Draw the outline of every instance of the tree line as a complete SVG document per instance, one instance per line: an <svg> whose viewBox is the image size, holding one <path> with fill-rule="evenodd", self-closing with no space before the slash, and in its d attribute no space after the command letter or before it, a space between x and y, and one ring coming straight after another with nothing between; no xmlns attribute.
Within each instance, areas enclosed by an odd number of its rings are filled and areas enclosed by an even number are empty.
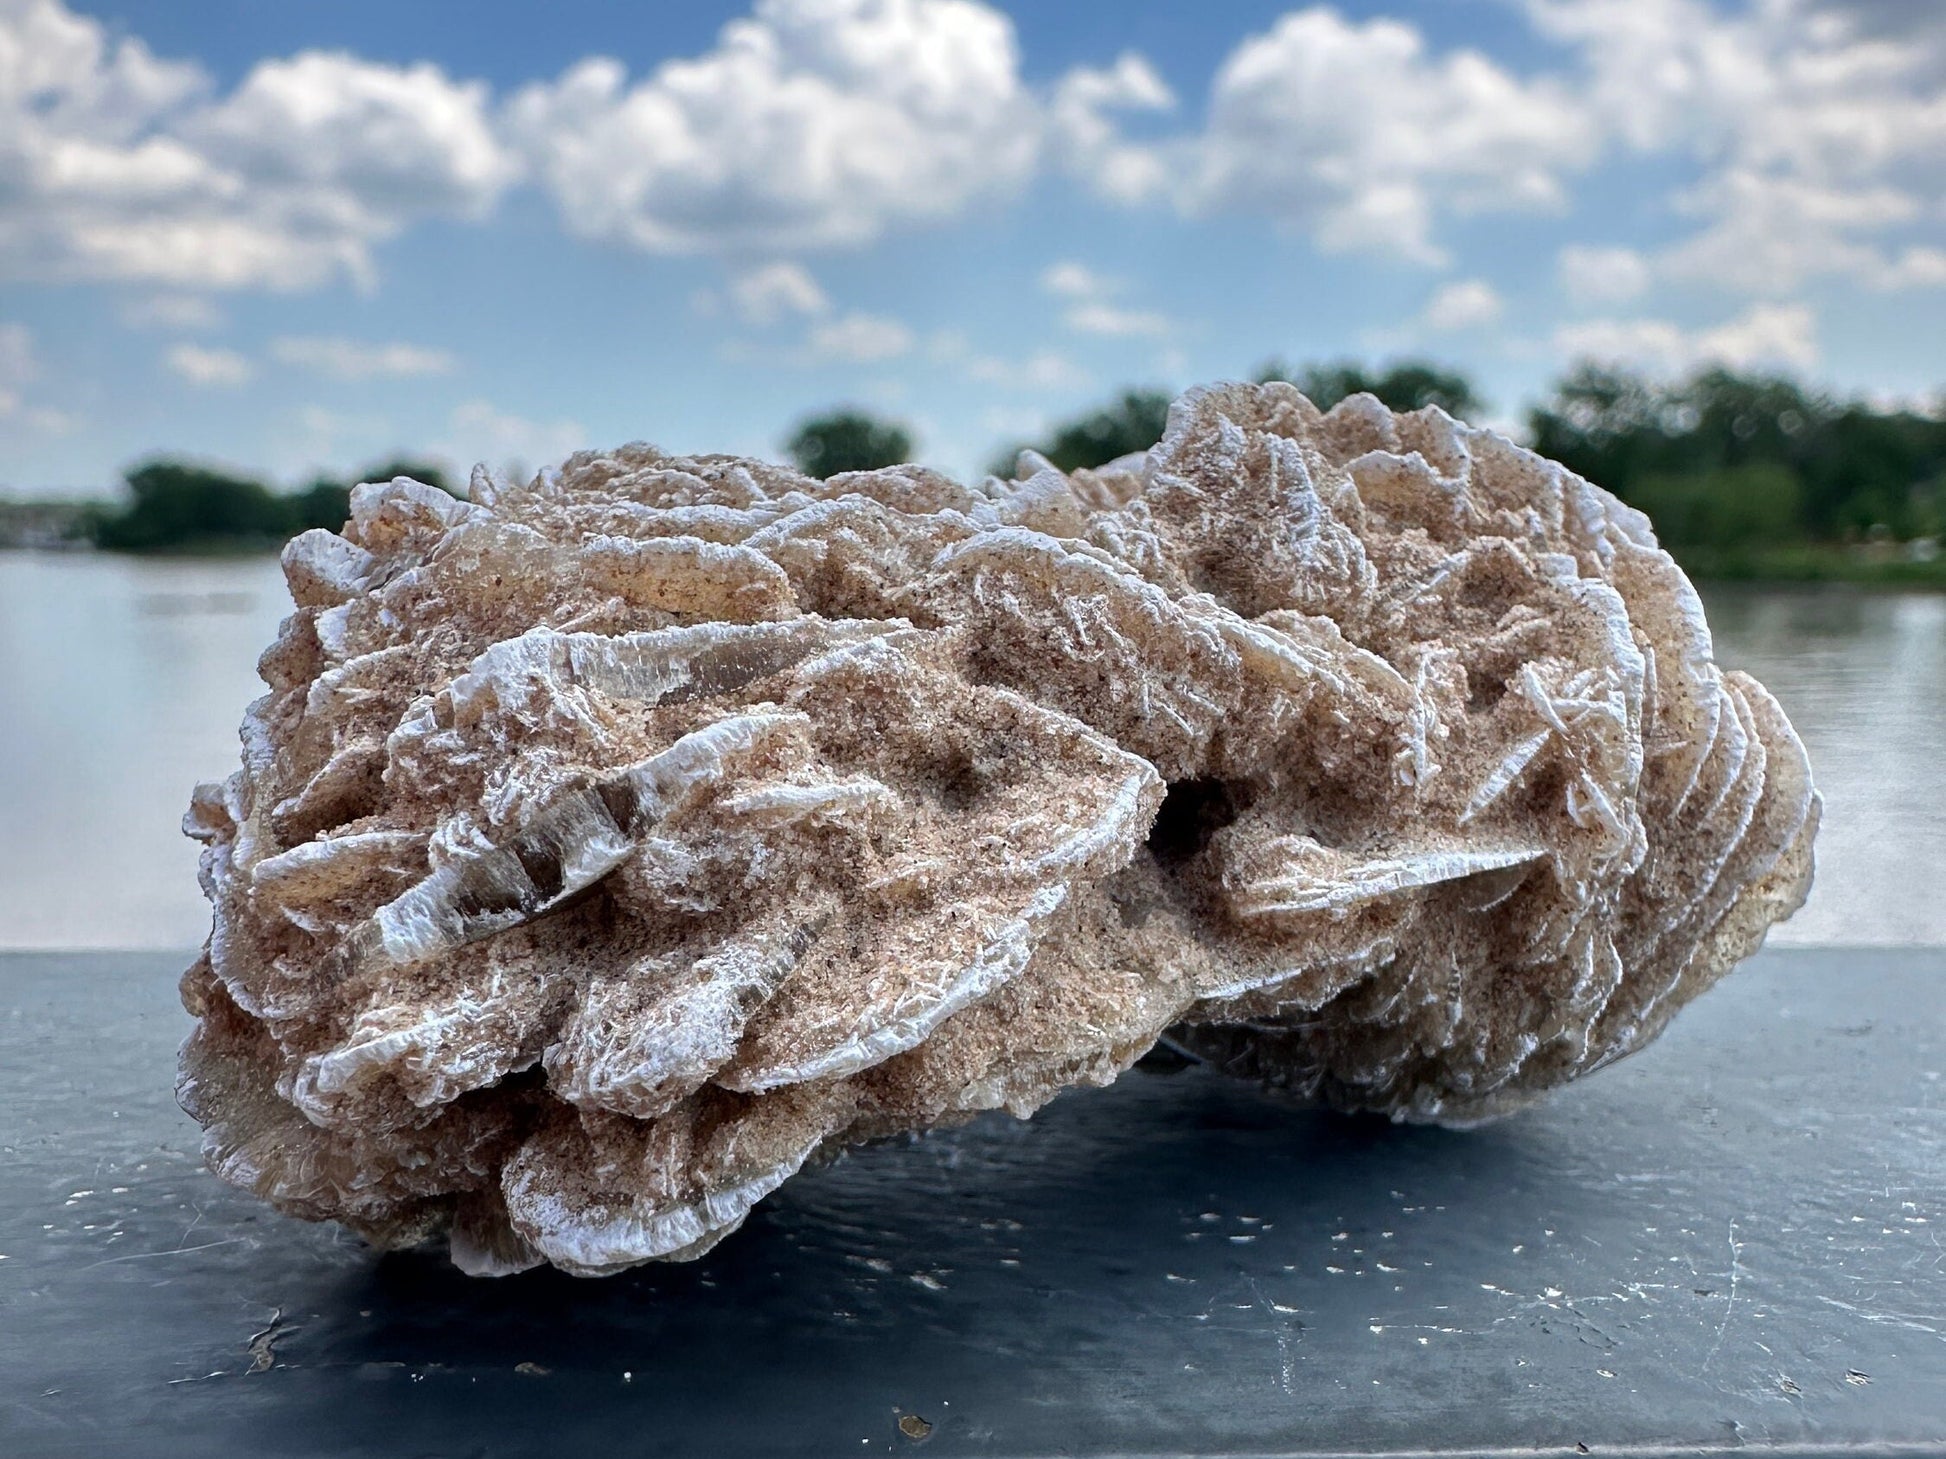
<svg viewBox="0 0 1946 1459"><path fill-rule="evenodd" d="M1788 377L1709 368L1672 381L1617 368L1582 364L1526 413L1526 436L1532 447L1648 513L1664 545L1699 575L1741 577L1842 577L1946 583L1946 561L1937 560L1938 540L1946 528L1946 408L1889 407L1824 393ZM1257 381L1288 380L1325 409L1349 395L1366 391L1397 411L1436 405L1458 418L1478 419L1487 403L1464 373L1415 359L1377 370L1349 361L1294 368L1274 359L1254 373ZM1152 446L1165 429L1170 396L1157 390L1128 390L1100 407L1057 424L1032 447L1063 471L1096 466ZM818 475L890 464L909 455L911 440L902 427L847 411L805 422L794 441L819 440ZM988 469L1003 477L1013 472L1017 448L997 457ZM843 436L823 434L824 423L843 420ZM887 443L884 450L844 448L874 440Z"/></svg>
<svg viewBox="0 0 1946 1459"><path fill-rule="evenodd" d="M1946 528L1946 411L1884 406L1821 392L1788 377L1706 369L1679 380L1660 380L1619 368L1581 365L1559 381L1525 416L1532 447L1648 512L1666 546L1704 574L1824 576L1837 560L1923 561ZM322 477L299 491L280 493L258 479L187 461L153 458L128 471L123 502L82 513L74 530L104 548L138 551L275 544L310 526L338 528L345 520L351 482ZM1374 369L1351 361L1293 367L1272 359L1254 377L1292 381L1323 408L1361 390L1400 410L1436 405L1465 420L1483 415L1487 403L1465 374L1429 361L1409 360ZM1064 471L1097 466L1152 446L1164 431L1170 397L1160 390L1130 389L997 456L989 470L1010 477L1020 448L1029 446ZM820 478L912 460L917 442L908 426L859 409L841 408L802 420L784 445L799 469ZM438 466L404 458L375 464L355 480L383 480L402 474L450 490ZM1946 563L1929 573L1946 582Z"/></svg>
<svg viewBox="0 0 1946 1459"><path fill-rule="evenodd" d="M1659 384L1622 370L1583 365L1527 416L1532 446L1647 511L1663 536L1676 545L1724 550L1796 541L1838 542L1878 537L1899 541L1937 538L1946 522L1946 420L1941 413L1881 407L1816 392L1789 378L1707 369L1674 384Z"/></svg>
<svg viewBox="0 0 1946 1459"><path fill-rule="evenodd" d="M247 550L254 547L274 547L310 528L342 529L349 515L349 496L354 483L404 476L450 491L444 471L434 464L402 458L376 463L350 481L321 476L297 491L278 492L260 479L191 461L160 457L143 462L125 473L126 499L116 506L91 508L78 519L74 530L102 548L125 551Z"/></svg>

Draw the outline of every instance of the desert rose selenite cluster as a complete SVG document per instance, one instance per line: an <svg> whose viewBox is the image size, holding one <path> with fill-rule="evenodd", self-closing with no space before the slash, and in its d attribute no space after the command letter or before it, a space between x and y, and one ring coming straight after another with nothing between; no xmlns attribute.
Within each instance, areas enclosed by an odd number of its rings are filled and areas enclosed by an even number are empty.
<svg viewBox="0 0 1946 1459"><path fill-rule="evenodd" d="M269 691L244 719L242 771L198 790L189 814L215 927L182 992L197 1025L182 1054L180 1089L215 1171L293 1214L339 1220L384 1247L446 1233L461 1268L496 1274L546 1262L584 1275L702 1254L806 1161L850 1143L1003 1108L1024 1116L1069 1085L1108 1083L1158 1041L1337 1106L1461 1124L1497 1115L1641 1046L1806 896L1818 803L1800 742L1760 685L1716 667L1699 600L1636 510L1496 435L1357 395L1325 414L1287 385L1191 391L1147 456L1066 476L1028 455L1017 480L972 487L913 466L814 480L750 459L668 457L644 445L578 455L523 487L475 476L471 503L407 480L358 488L345 533L307 532L283 556L296 608L260 664Z"/></svg>

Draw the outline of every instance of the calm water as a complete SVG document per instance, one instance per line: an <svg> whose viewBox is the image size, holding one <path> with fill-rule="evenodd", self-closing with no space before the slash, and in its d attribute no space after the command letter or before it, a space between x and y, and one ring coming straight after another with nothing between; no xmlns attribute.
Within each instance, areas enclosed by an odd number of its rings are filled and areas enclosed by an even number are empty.
<svg viewBox="0 0 1946 1459"><path fill-rule="evenodd" d="M141 562L113 556L0 554L0 947L185 947L201 941L207 922L195 879L195 849L176 829L192 783L234 769L240 709L260 691L253 664L288 606L274 560ZM1946 740L1946 597L1809 590L1738 590L1709 594L1721 661L1756 673L1777 694L1807 742L1827 803L1817 888L1808 907L1775 935L1784 944L1946 943L1946 792L1939 783Z"/></svg>

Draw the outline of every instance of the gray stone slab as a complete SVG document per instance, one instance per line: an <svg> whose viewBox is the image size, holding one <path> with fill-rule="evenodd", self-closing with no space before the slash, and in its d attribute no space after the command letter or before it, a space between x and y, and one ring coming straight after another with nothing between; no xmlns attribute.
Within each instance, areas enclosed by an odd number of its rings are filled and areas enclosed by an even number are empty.
<svg viewBox="0 0 1946 1459"><path fill-rule="evenodd" d="M346 1234L281 1218L201 1171L195 1129L171 1102L174 1047L184 1031L168 955L0 956L0 1456L629 1453L651 1455L1102 1455L1535 1452L1658 1453L1755 1446L1807 1453L1946 1452L1946 953L1767 953L1684 1014L1661 1043L1529 1113L1478 1132L1450 1133L1300 1110L1201 1070L1132 1073L1111 1090L1067 1095L1027 1125L992 1117L955 1133L873 1147L793 1181L703 1262L588 1282L544 1272L492 1283L464 1279L433 1252L378 1257Z"/></svg>

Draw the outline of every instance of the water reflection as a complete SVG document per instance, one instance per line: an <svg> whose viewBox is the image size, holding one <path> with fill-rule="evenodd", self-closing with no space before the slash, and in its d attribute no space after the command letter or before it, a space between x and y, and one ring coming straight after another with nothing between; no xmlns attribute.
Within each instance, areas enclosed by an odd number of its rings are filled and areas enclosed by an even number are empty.
<svg viewBox="0 0 1946 1459"><path fill-rule="evenodd" d="M288 605L275 561L147 561L91 554L47 555L0 552L0 938L1 947L184 947L200 941L208 924L195 881L195 849L177 830L191 784L235 767L240 709L262 690L253 668ZM1946 597L1823 589L1718 588L1706 594L1722 662L1751 671L1775 692L1807 741L1828 804L1812 904L1776 935L1780 943L1946 943L1946 900L1933 893L1946 879L1946 801L1936 780L1946 714Z"/></svg>
<svg viewBox="0 0 1946 1459"><path fill-rule="evenodd" d="M261 600L261 594L237 591L177 592L147 592L136 599L137 613L153 616L192 616L200 614L231 614L252 612Z"/></svg>
<svg viewBox="0 0 1946 1459"><path fill-rule="evenodd" d="M202 940L208 919L195 879L196 849L178 830L190 787L198 780L228 773L238 758L237 727L243 706L262 691L254 665L289 605L275 560L139 560L109 555L0 552L0 842L0 947L187 947Z"/></svg>
<svg viewBox="0 0 1946 1459"><path fill-rule="evenodd" d="M1818 881L1809 905L1773 936L1780 943L1897 944L1946 941L1946 910L1936 892L1946 871L1946 800L1938 780L1941 748L1946 748L1946 597L1918 594L1877 594L1835 589L1717 588L1705 594L1721 663L1752 672L1778 696L1806 743L1827 804L1818 844Z"/></svg>

